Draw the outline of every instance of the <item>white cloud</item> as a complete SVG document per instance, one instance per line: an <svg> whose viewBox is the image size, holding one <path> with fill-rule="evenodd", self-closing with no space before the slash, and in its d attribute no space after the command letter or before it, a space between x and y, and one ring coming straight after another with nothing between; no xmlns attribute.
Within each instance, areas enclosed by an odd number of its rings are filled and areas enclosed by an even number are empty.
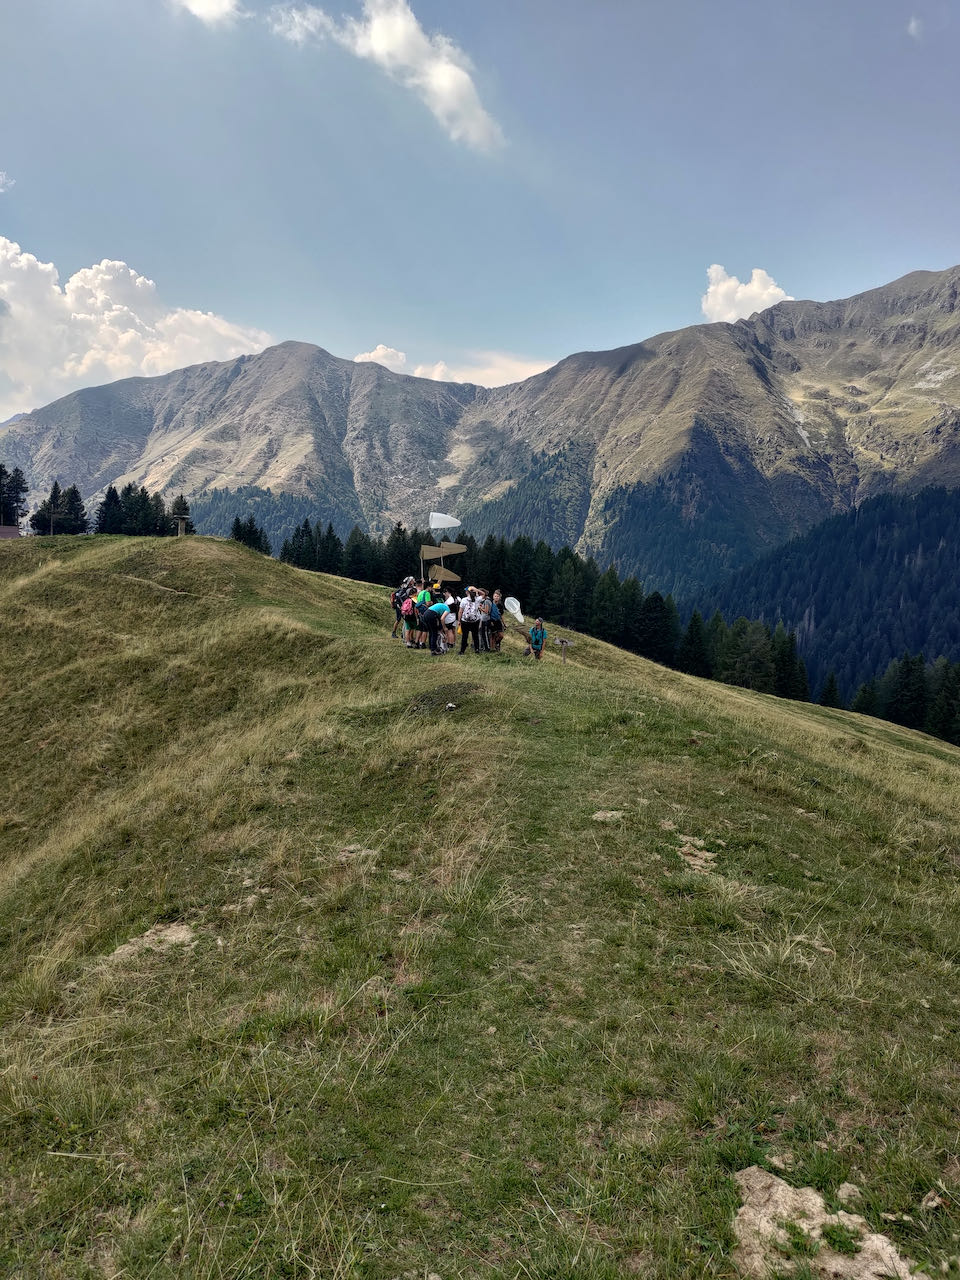
<svg viewBox="0 0 960 1280"><path fill-rule="evenodd" d="M511 353L481 350L468 353L467 362L452 365L443 360L415 365L411 376L439 381L469 383L485 386L499 386L523 380L550 367L555 362L532 360ZM354 356L355 362L376 362L397 373L407 373L407 354L384 344L378 344L373 350Z"/></svg>
<svg viewBox="0 0 960 1280"><path fill-rule="evenodd" d="M909 36L916 41L920 41L923 34L923 21L918 15L912 15L909 21L906 29Z"/></svg>
<svg viewBox="0 0 960 1280"><path fill-rule="evenodd" d="M239 0L174 0L174 3L185 9L199 19L210 25L229 20L240 15L241 10Z"/></svg>
<svg viewBox="0 0 960 1280"><path fill-rule="evenodd" d="M131 376L160 374L191 364L262 350L272 340L267 333L235 324L213 313L168 307L158 298L154 282L138 274L124 262L106 260L76 272L62 286L56 267L25 252L15 243L0 235L0 421L17 412L35 408L79 388Z"/></svg>
<svg viewBox="0 0 960 1280"><path fill-rule="evenodd" d="M740 318L744 318L784 300L792 300L792 295L788 295L764 269L754 268L749 281L743 283L735 276L728 275L724 267L715 263L707 269L708 289L701 299L701 310L709 322L723 321L733 322Z"/></svg>
<svg viewBox="0 0 960 1280"><path fill-rule="evenodd" d="M15 179L11 178L5 171L0 170L0 194L1 194L11 189L15 184Z"/></svg>
<svg viewBox="0 0 960 1280"><path fill-rule="evenodd" d="M384 366L396 373L404 373L407 359L405 353L379 343L372 351L357 354L354 358L354 362L374 362Z"/></svg>
<svg viewBox="0 0 960 1280"><path fill-rule="evenodd" d="M471 383L489 387L500 386L526 379L551 367L555 361L533 360L507 352L491 351L476 351L471 353L467 363L450 365L442 360L432 365L417 365L413 375L435 380Z"/></svg>
<svg viewBox="0 0 960 1280"><path fill-rule="evenodd" d="M478 150L489 151L504 141L500 128L483 107L471 74L472 66L466 54L443 34L426 34L406 0L363 0L363 18L347 18L338 24L322 9L312 5L280 5L273 10L270 24L275 33L298 44L330 37L356 56L374 62L390 76L417 94L454 141L463 142Z"/></svg>

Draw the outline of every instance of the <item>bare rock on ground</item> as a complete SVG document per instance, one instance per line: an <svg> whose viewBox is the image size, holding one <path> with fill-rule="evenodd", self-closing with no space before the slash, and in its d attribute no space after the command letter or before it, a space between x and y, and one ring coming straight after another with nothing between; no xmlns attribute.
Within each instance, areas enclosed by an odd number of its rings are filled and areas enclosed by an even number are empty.
<svg viewBox="0 0 960 1280"><path fill-rule="evenodd" d="M791 1233L788 1224L805 1235L811 1244L803 1259L809 1266L812 1274L825 1280L929 1280L914 1269L911 1261L901 1255L885 1235L873 1233L863 1216L842 1211L830 1214L821 1195L813 1187L793 1188L775 1175L754 1165L735 1174L744 1201L733 1222L738 1242L733 1258L744 1275L754 1280L766 1280L773 1270L790 1271ZM824 1228L843 1228L855 1241L858 1251L854 1254L836 1252L824 1237Z"/></svg>
<svg viewBox="0 0 960 1280"><path fill-rule="evenodd" d="M132 958L141 952L164 950L175 945L192 945L196 939L193 928L186 924L174 923L153 926L143 934L120 945L106 958L110 961L120 961Z"/></svg>

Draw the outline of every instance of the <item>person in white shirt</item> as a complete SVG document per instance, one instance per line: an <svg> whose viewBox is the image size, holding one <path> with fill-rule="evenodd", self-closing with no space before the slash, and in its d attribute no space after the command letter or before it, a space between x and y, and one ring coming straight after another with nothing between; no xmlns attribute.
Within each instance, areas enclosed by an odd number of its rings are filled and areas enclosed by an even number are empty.
<svg viewBox="0 0 960 1280"><path fill-rule="evenodd" d="M460 602L459 618L461 629L461 656L466 650L468 637L472 637L474 652L479 652L479 632L480 612L477 600L477 590L473 587L469 587L467 592Z"/></svg>

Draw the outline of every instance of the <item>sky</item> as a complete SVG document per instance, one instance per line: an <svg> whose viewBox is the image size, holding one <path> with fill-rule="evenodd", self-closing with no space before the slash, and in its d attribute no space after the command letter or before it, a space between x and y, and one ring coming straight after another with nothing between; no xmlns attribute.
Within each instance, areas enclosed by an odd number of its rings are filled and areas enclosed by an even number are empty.
<svg viewBox="0 0 960 1280"><path fill-rule="evenodd" d="M618 347L688 324L737 319L786 297L831 300L883 284L910 271L960 263L960 0L364 0L318 5L286 0L0 0L0 421L83 386L229 357L290 338L315 343L342 357L376 359L399 372L492 384L519 380L572 352Z"/></svg>

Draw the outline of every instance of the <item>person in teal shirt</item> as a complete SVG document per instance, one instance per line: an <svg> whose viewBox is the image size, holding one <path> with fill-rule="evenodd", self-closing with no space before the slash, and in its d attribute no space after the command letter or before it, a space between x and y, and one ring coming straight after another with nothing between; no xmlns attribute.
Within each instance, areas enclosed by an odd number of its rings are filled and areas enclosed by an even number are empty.
<svg viewBox="0 0 960 1280"><path fill-rule="evenodd" d="M526 650L527 655L532 653L536 660L540 660L547 635L547 632L543 625L543 619L539 617L535 621L535 625L528 630L529 644Z"/></svg>

